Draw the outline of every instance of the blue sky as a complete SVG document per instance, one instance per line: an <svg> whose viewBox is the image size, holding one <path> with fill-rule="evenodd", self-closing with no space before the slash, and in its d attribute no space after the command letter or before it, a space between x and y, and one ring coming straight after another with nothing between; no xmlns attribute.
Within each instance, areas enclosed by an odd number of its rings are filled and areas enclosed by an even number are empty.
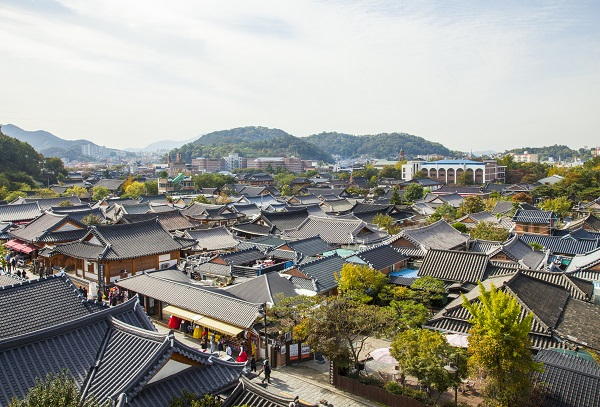
<svg viewBox="0 0 600 407"><path fill-rule="evenodd" d="M298 137L329 130L360 135L394 131L414 134L459 150L502 150L517 147L566 144L574 148L597 145L600 120L600 2L588 1L248 1L226 1L18 0L0 1L0 76L3 82L0 103L0 123L13 123L27 130L44 129L66 139L87 138L101 145L120 148L142 146L158 140L184 140L212 131L250 125L280 128Z"/></svg>

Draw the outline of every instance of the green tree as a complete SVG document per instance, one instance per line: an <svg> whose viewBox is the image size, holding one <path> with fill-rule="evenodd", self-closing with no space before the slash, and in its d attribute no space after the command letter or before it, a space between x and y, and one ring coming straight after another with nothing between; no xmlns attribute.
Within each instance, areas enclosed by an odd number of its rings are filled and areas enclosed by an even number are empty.
<svg viewBox="0 0 600 407"><path fill-rule="evenodd" d="M456 184L462 186L467 186L475 184L472 176L472 173L468 172L462 172L461 174L457 176L456 180Z"/></svg>
<svg viewBox="0 0 600 407"><path fill-rule="evenodd" d="M389 215L380 213L374 216L373 220L373 224L377 225L378 227L387 231L391 236L400 232L400 227L395 224L395 220Z"/></svg>
<svg viewBox="0 0 600 407"><path fill-rule="evenodd" d="M290 297L286 297L281 294L276 294L276 304L268 310L268 314L269 320L275 324L280 331L287 332L291 332L294 339L304 340L304 333L301 329L297 329L301 324L311 313L314 308L320 301L318 297L301 295Z"/></svg>
<svg viewBox="0 0 600 407"><path fill-rule="evenodd" d="M515 202L522 202L531 203L532 201L532 197L531 195L524 192L520 192L512 196L512 201Z"/></svg>
<svg viewBox="0 0 600 407"><path fill-rule="evenodd" d="M144 194L145 192L145 186L142 182L135 181L130 184L130 185L126 187L124 196L127 197L135 199Z"/></svg>
<svg viewBox="0 0 600 407"><path fill-rule="evenodd" d="M383 178L402 179L402 171L401 167L399 168L398 168L394 165L386 165L379 171L378 176L380 179Z"/></svg>
<svg viewBox="0 0 600 407"><path fill-rule="evenodd" d="M110 191L105 187L101 186L96 186L92 188L92 199L97 201L105 198L109 196L110 195Z"/></svg>
<svg viewBox="0 0 600 407"><path fill-rule="evenodd" d="M466 233L468 232L468 228L467 227L464 223L460 222L456 222L452 224L452 228L453 227L457 230L462 233Z"/></svg>
<svg viewBox="0 0 600 407"><path fill-rule="evenodd" d="M419 381L429 392L430 387L439 392L435 404L442 393L450 387L459 386L461 378L466 377L466 361L464 355L448 344L447 340L440 332L421 329L409 329L398 334L392 342L390 353L398 362L399 366L403 373L416 377ZM451 361L455 362L458 357L459 360L457 366L459 370L458 381L443 368Z"/></svg>
<svg viewBox="0 0 600 407"><path fill-rule="evenodd" d="M503 242L508 238L509 232L507 229L497 226L490 222L478 222L475 228L470 229L469 233L472 239L490 240L495 241Z"/></svg>
<svg viewBox="0 0 600 407"><path fill-rule="evenodd" d="M460 205L457 210L457 217L461 217L473 213L477 213L481 212L485 210L485 204L481 197L477 196L468 196L463 199L463 201Z"/></svg>
<svg viewBox="0 0 600 407"><path fill-rule="evenodd" d="M424 195L424 189L422 185L418 183L410 183L405 189L404 197L407 201L412 202L416 201L414 200L422 199Z"/></svg>
<svg viewBox="0 0 600 407"><path fill-rule="evenodd" d="M291 189L289 185L283 185L283 187L281 189L281 194L283 197L287 197L292 195Z"/></svg>
<svg viewBox="0 0 600 407"><path fill-rule="evenodd" d="M571 210L572 206L572 202L568 198L564 196L546 200L539 206L543 209L549 211L553 211L557 213L563 219Z"/></svg>
<svg viewBox="0 0 600 407"><path fill-rule="evenodd" d="M110 406L110 402L101 403L95 400L93 396L87 397L85 401L80 401L80 396L74 380L66 369L65 371L55 374L49 373L44 380L36 379L36 385L30 389L25 397L21 400L14 398L9 405L9 407L91 407Z"/></svg>
<svg viewBox="0 0 600 407"><path fill-rule="evenodd" d="M147 196L148 195L158 195L158 183L157 181L154 181L150 182L146 182L144 183Z"/></svg>
<svg viewBox="0 0 600 407"><path fill-rule="evenodd" d="M319 307L314 308L310 315L302 323L302 335L314 351L323 353L327 358L334 361L340 366L357 366L359 359L359 355L370 338L385 336L391 328L392 320L389 309L352 300L343 296L326 297Z"/></svg>
<svg viewBox="0 0 600 407"><path fill-rule="evenodd" d="M338 175L338 179L345 181L348 181L350 177L350 174L347 172L340 172Z"/></svg>
<svg viewBox="0 0 600 407"><path fill-rule="evenodd" d="M161 170L158 176L160 178L168 178L168 172L166 170L162 170L162 172Z"/></svg>
<svg viewBox="0 0 600 407"><path fill-rule="evenodd" d="M395 188L392 189L392 194L390 198L390 204L393 205L401 205L402 203L402 198L397 189Z"/></svg>
<svg viewBox="0 0 600 407"><path fill-rule="evenodd" d="M424 276L415 280L411 286L411 296L414 300L430 309L436 304L440 304L445 296L446 292L443 281L429 276Z"/></svg>
<svg viewBox="0 0 600 407"><path fill-rule="evenodd" d="M5 270L8 264L6 257L8 253L8 249L2 244L0 244L0 269Z"/></svg>
<svg viewBox="0 0 600 407"><path fill-rule="evenodd" d="M84 187L76 186L72 186L65 191L65 195L70 196L76 196L81 198L89 196L88 195L88 190Z"/></svg>
<svg viewBox="0 0 600 407"><path fill-rule="evenodd" d="M72 201L67 200L60 202L59 205L61 207L70 207L75 205L71 202Z"/></svg>
<svg viewBox="0 0 600 407"><path fill-rule="evenodd" d="M210 204L210 201L203 195L197 195L193 200L193 202L196 202L206 204Z"/></svg>
<svg viewBox="0 0 600 407"><path fill-rule="evenodd" d="M373 269L367 265L354 264L350 263L345 263L339 274L335 273L334 275L338 283L338 289L339 295L347 297L351 299L365 303L372 303L382 289L387 283L387 276L377 270Z"/></svg>
<svg viewBox="0 0 600 407"><path fill-rule="evenodd" d="M433 223L443 219L449 222L455 220L457 217L457 209L448 203L444 203L438 207L434 212L434 213L427 218L427 223Z"/></svg>
<svg viewBox="0 0 600 407"><path fill-rule="evenodd" d="M44 198L50 198L59 197L59 194L48 188L43 188L35 190L35 194L37 197Z"/></svg>
<svg viewBox="0 0 600 407"><path fill-rule="evenodd" d="M427 308L423 304L410 300L392 300L389 306L393 311L394 318L396 323L396 330L401 331L408 329L420 328L429 318L430 314Z"/></svg>
<svg viewBox="0 0 600 407"><path fill-rule="evenodd" d="M479 282L479 289L481 293L477 301L471 302L463 295L463 305L471 315L470 322L472 326L469 339L470 366L479 376L484 377L483 394L487 404L491 406L526 406L533 389L531 377L532 372L541 371L541 365L533 361L529 334L534 316L529 312L523 319L521 306L513 297L492 285L489 291Z"/></svg>

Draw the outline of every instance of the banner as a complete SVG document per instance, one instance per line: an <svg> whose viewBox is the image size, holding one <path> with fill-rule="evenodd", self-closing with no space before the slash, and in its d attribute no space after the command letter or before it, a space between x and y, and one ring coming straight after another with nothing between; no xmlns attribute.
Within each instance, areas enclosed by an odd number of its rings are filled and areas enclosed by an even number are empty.
<svg viewBox="0 0 600 407"><path fill-rule="evenodd" d="M301 349L301 355L303 356L310 355L311 352L310 347L308 344L302 344Z"/></svg>
<svg viewBox="0 0 600 407"><path fill-rule="evenodd" d="M296 343L292 343L294 344L290 344L290 354L289 359L290 361L299 359L298 358L298 346L300 346Z"/></svg>

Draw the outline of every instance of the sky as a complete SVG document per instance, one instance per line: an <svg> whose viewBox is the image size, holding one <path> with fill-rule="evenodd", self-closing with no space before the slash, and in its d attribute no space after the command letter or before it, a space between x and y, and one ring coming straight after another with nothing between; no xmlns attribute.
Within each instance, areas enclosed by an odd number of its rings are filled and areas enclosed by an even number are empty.
<svg viewBox="0 0 600 407"><path fill-rule="evenodd" d="M245 126L276 127L298 137L329 131L359 135L395 132L409 133L460 151L504 150L513 148L565 144L575 148L600 144L597 132L600 126L600 1L414 1L392 0L238 1L156 0L134 1L112 0L0 0L0 123L12 123L26 130L45 130L65 139L85 138L111 148L142 147L159 140L186 140L209 132Z"/></svg>

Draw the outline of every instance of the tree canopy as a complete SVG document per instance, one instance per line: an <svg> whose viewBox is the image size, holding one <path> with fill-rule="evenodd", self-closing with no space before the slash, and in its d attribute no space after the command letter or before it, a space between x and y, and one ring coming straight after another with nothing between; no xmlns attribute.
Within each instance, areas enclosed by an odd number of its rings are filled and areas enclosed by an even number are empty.
<svg viewBox="0 0 600 407"><path fill-rule="evenodd" d="M335 275L338 285L338 291L340 295L364 303L373 303L378 294L387 283L387 276L377 270L373 269L367 265L349 263L344 264L340 273Z"/></svg>

